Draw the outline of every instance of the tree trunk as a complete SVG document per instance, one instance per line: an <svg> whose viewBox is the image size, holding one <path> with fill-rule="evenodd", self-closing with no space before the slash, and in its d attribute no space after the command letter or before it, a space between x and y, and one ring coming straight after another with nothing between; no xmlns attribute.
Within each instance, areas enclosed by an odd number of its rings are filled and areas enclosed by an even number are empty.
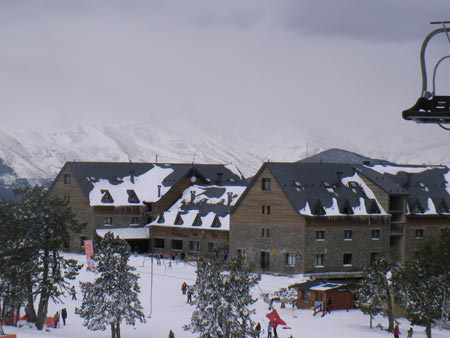
<svg viewBox="0 0 450 338"><path fill-rule="evenodd" d="M388 287L387 292L387 302L388 310L387 308L388 326L388 331L391 332L393 331L394 327L393 305L392 302L392 296L390 291Z"/></svg>
<svg viewBox="0 0 450 338"><path fill-rule="evenodd" d="M120 325L120 323L117 323L116 326L116 338L121 338Z"/></svg>
<svg viewBox="0 0 450 338"><path fill-rule="evenodd" d="M38 322L37 321L37 317L36 312L34 306L34 302L33 289L31 281L31 277L27 275L27 283L26 281L27 287L27 294L28 302L26 307L29 315L29 317L28 321L34 323Z"/></svg>
<svg viewBox="0 0 450 338"><path fill-rule="evenodd" d="M48 296L45 294L41 294L41 295L38 307L37 317L36 326L38 330L42 330L45 323L48 311Z"/></svg>
<svg viewBox="0 0 450 338"><path fill-rule="evenodd" d="M116 333L115 326L112 322L111 324L111 338L116 338Z"/></svg>
<svg viewBox="0 0 450 338"><path fill-rule="evenodd" d="M428 322L426 324L425 330L427 338L432 338L431 324L432 323Z"/></svg>

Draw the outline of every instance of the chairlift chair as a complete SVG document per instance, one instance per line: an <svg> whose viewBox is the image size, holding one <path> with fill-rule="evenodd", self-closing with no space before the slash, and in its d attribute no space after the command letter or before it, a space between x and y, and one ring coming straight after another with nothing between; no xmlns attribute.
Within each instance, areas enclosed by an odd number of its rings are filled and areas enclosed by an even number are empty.
<svg viewBox="0 0 450 338"><path fill-rule="evenodd" d="M450 128L444 126L444 124L450 124L450 96L436 95L435 90L436 71L443 60L450 58L450 55L442 57L436 64L434 68L432 82L432 92L429 92L427 88L427 73L425 61L425 52L429 41L437 34L444 33L450 43L449 29L445 26L450 23L450 21L443 21L441 22L431 22L431 24L441 24L443 27L432 31L423 41L420 53L420 58L422 78L422 88L421 95L415 104L408 109L403 111L402 115L405 120L411 120L420 123L432 123L437 124L443 128L443 129L450 130Z"/></svg>

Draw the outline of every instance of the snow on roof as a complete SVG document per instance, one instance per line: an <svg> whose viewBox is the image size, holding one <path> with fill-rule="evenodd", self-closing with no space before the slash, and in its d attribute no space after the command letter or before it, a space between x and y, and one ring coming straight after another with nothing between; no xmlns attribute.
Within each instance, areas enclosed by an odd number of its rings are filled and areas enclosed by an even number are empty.
<svg viewBox="0 0 450 338"><path fill-rule="evenodd" d="M194 185L185 189L180 199L171 207L150 224L150 226L189 227L204 229L223 230L229 230L230 220L230 212L232 207L239 198L246 188L245 186L228 186L206 185Z"/></svg>
<svg viewBox="0 0 450 338"><path fill-rule="evenodd" d="M380 173L381 174L389 174L396 175L400 172L415 173L421 173L428 170L439 168L438 166L401 166L381 165L375 165L371 166L367 166L365 167L370 168ZM441 168L445 168L443 165Z"/></svg>
<svg viewBox="0 0 450 338"><path fill-rule="evenodd" d="M124 228L120 228L102 229L96 229L96 234L102 238L104 237L106 233L111 232L116 238L117 236L122 239L148 239L149 237L149 231L148 227L128 227Z"/></svg>
<svg viewBox="0 0 450 338"><path fill-rule="evenodd" d="M345 284L339 283L324 283L310 288L310 290L317 291L325 291L335 289L343 286Z"/></svg>
<svg viewBox="0 0 450 338"><path fill-rule="evenodd" d="M130 175L122 178L118 184L113 184L107 179L101 179L96 182L92 182L93 188L89 194L90 206L106 205L116 206L133 205L144 205L143 202L154 202L160 199L171 188L162 184L163 180L171 174L174 170L171 168L165 168L155 165L154 167L143 174L139 176L132 176ZM134 191L134 192L139 200L138 202L130 202L130 191ZM113 201L105 201L105 196L108 192Z"/></svg>

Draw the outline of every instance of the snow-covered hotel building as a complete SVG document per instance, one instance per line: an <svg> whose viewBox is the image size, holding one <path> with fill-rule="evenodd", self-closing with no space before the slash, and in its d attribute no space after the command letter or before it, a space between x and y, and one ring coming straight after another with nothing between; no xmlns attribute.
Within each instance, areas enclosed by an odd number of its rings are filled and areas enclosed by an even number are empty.
<svg viewBox="0 0 450 338"><path fill-rule="evenodd" d="M401 262L414 256L423 240L439 234L439 230L450 225L450 170L444 166L402 166L390 164L294 163L265 162L249 183L234 165L210 164L108 163L100 162L67 162L51 186L50 191L69 200L79 220L88 224L81 234L73 234L67 241L66 249L79 252L85 239L99 240L108 230L128 241L132 249L139 252L148 252L192 256L211 254L243 255L255 271L289 274L304 273L320 278L337 278L360 277L364 266L369 264L374 257L385 252L393 252Z"/></svg>
<svg viewBox="0 0 450 338"><path fill-rule="evenodd" d="M395 253L400 261L413 257L423 239L439 234L439 230L450 225L450 170L444 166L359 165L323 163L280 163L268 162L262 166L232 210L230 232L230 255L242 254L257 270L287 274L300 273L310 274L318 278L338 278L361 277L363 266L368 265L375 256L387 252Z"/></svg>
<svg viewBox="0 0 450 338"><path fill-rule="evenodd" d="M132 249L139 252L152 251L156 253L163 251L165 255L177 254L197 255L210 251L227 251L228 247L229 214L232 206L245 189L246 181L238 169L232 164L174 164L98 162L67 162L58 174L49 191L68 200L79 221L86 223L85 229L79 234L73 234L67 239L66 248L71 251L81 251L84 240L89 239L97 240L109 231L128 241Z"/></svg>

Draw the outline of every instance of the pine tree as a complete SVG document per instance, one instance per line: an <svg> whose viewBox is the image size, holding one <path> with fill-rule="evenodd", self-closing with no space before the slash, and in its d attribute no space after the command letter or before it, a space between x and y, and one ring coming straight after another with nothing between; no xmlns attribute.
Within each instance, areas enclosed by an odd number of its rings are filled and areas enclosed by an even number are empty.
<svg viewBox="0 0 450 338"><path fill-rule="evenodd" d="M258 283L258 276L249 272L244 265L244 261L240 256L229 261L228 265L224 265L223 261L213 258L200 258L197 267L197 278L194 287L194 291L195 297L194 301L196 308L192 315L190 328L192 332L198 332L200 338L213 337L222 337L226 338L235 337L243 337L254 334L254 323L251 319L251 314L255 312L248 307L255 302L250 293L251 288Z"/></svg>
<svg viewBox="0 0 450 338"><path fill-rule="evenodd" d="M11 278L19 278L21 288L26 292L27 302L27 309L30 315L30 320L36 322L37 329L42 330L47 316L48 303L51 299L56 303L60 302L60 297L69 290L69 281L75 278L81 266L74 259L65 259L59 252L68 236L70 231L79 232L82 226L76 219L67 202L56 196L50 196L45 188L38 186L31 188L26 188L16 191L17 199L9 202L1 201L2 209L8 210L8 216L4 212L0 212L0 226L2 231L8 231L6 245L0 248L0 256L7 259L10 269ZM36 311L34 302L38 298L38 307ZM11 226L15 227L11 235Z"/></svg>
<svg viewBox="0 0 450 338"><path fill-rule="evenodd" d="M438 238L433 238L425 242L418 252L415 259L406 262L405 266L401 269L394 280L397 294L400 304L406 310L406 317L414 324L424 325L426 334L428 338L432 336L431 328L433 323L442 318L445 320L449 317L449 309L445 304L450 294L450 228L443 229Z"/></svg>
<svg viewBox="0 0 450 338"><path fill-rule="evenodd" d="M363 313L370 315L371 318L379 313L388 318L388 330L392 331L394 327L394 323L392 299L393 293L392 275L396 269L394 260L390 256L386 255L376 258L372 264L364 269L364 276L361 287L358 291L357 295L358 295L356 303ZM372 326L372 320L370 324Z"/></svg>
<svg viewBox="0 0 450 338"><path fill-rule="evenodd" d="M135 268L127 264L130 254L130 248L126 241L114 237L112 233L108 232L101 241L96 249L95 260L96 263L95 272L98 276L94 282L89 282L81 283L81 286L84 298L81 308L77 308L75 312L84 319L83 325L89 329L94 331L99 330L104 330L110 325L112 338L121 338L120 326L123 321L128 325L135 325L136 321L145 322L145 317L138 297L140 290L138 283L139 276L133 272Z"/></svg>

